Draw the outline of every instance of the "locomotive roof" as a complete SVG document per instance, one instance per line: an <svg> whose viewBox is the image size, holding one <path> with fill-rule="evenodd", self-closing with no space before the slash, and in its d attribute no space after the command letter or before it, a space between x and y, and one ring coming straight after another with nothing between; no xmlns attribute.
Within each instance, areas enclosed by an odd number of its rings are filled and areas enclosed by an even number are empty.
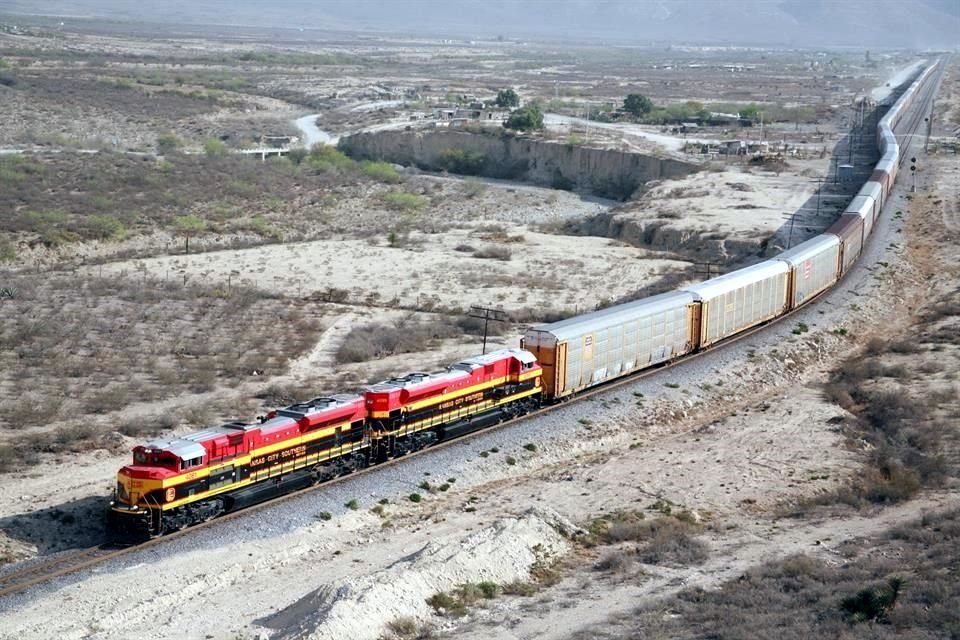
<svg viewBox="0 0 960 640"><path fill-rule="evenodd" d="M205 449L200 443L206 442L221 435L242 433L259 428L260 424L251 424L240 422L231 422L217 427L213 427L174 438L153 441L144 445L145 448L168 451L184 459L191 459L205 454Z"/></svg>
<svg viewBox="0 0 960 640"><path fill-rule="evenodd" d="M189 440L185 438L172 438L174 439L159 440L146 444L144 448L166 451L171 453L184 460L188 460L199 457L204 456L206 452L205 448L197 442Z"/></svg>
<svg viewBox="0 0 960 640"><path fill-rule="evenodd" d="M545 333L550 334L560 341L614 326L666 310L678 307L684 307L695 300L692 294L682 291L673 291L622 304L548 324L529 328L527 333Z"/></svg>
<svg viewBox="0 0 960 640"><path fill-rule="evenodd" d="M297 418L355 404L363 400L362 396L358 395L342 394L336 394L329 396L315 398L306 402L296 403L277 410L277 415Z"/></svg>
<svg viewBox="0 0 960 640"><path fill-rule="evenodd" d="M531 353L525 350L516 348L507 348L485 354L470 357L448 366L445 370L433 373L417 372L411 373L401 377L393 378L368 386L365 390L369 392L385 392L400 388L408 388L424 382L436 382L448 379L453 380L471 372L476 369L509 357L514 357L526 365L536 361L536 357Z"/></svg>

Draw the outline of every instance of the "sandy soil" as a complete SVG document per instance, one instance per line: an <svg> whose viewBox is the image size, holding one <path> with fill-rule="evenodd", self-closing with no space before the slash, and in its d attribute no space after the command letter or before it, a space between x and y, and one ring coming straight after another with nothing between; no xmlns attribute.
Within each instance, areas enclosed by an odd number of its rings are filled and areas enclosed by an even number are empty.
<svg viewBox="0 0 960 640"><path fill-rule="evenodd" d="M540 234L518 226L507 232L524 240L502 246L513 255L508 261L477 258L454 248L464 245L482 248L496 243L483 240L483 231L452 230L442 235L411 234L411 248L397 248L356 240L334 240L210 253L187 257L161 257L137 261L150 275L186 273L212 281L226 282L229 276L256 287L279 288L305 295L331 287L349 290L351 300L362 301L373 295L385 305L420 307L428 298L444 308L494 304L508 310L534 306L552 308L589 309L603 299L621 296L635 290L637 286L680 264L633 247L617 246L602 238L581 238ZM133 273L134 263L120 262L103 266L103 273Z"/></svg>

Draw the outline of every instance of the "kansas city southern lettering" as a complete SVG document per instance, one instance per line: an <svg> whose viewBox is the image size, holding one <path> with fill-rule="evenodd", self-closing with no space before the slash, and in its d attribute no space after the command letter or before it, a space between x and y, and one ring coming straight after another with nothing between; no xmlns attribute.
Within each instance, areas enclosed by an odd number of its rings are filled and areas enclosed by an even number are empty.
<svg viewBox="0 0 960 640"><path fill-rule="evenodd" d="M287 449L264 456L253 458L250 463L250 468L256 468L266 466L270 466L284 462L292 458L304 456L308 453L305 445L299 446Z"/></svg>

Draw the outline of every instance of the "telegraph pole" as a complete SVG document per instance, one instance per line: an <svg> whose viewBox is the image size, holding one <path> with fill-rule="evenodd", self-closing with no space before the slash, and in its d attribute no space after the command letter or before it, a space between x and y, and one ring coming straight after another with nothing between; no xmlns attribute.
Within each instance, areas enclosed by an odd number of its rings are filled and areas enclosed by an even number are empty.
<svg viewBox="0 0 960 640"><path fill-rule="evenodd" d="M694 263L694 272L697 276L701 276L707 279L720 275L720 265L708 262L704 262L702 263Z"/></svg>
<svg viewBox="0 0 960 640"><path fill-rule="evenodd" d="M490 321L507 322L507 316L503 311L490 308L475 306L471 306L468 316L470 317L484 320L483 341L483 346L482 353L485 354L486 350L488 331L488 326Z"/></svg>

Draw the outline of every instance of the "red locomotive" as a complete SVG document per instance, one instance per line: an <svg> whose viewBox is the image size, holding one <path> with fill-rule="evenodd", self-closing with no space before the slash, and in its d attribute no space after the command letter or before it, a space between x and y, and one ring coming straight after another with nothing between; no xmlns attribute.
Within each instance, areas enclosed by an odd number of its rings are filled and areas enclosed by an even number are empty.
<svg viewBox="0 0 960 640"><path fill-rule="evenodd" d="M508 349L461 361L436 374L415 373L371 386L363 395L337 395L295 404L270 413L261 423L235 422L184 436L135 447L132 464L121 468L110 514L113 528L122 534L154 536L214 518L220 514L325 480L518 415L538 406L542 392L540 367L532 353L518 349Z"/></svg>

